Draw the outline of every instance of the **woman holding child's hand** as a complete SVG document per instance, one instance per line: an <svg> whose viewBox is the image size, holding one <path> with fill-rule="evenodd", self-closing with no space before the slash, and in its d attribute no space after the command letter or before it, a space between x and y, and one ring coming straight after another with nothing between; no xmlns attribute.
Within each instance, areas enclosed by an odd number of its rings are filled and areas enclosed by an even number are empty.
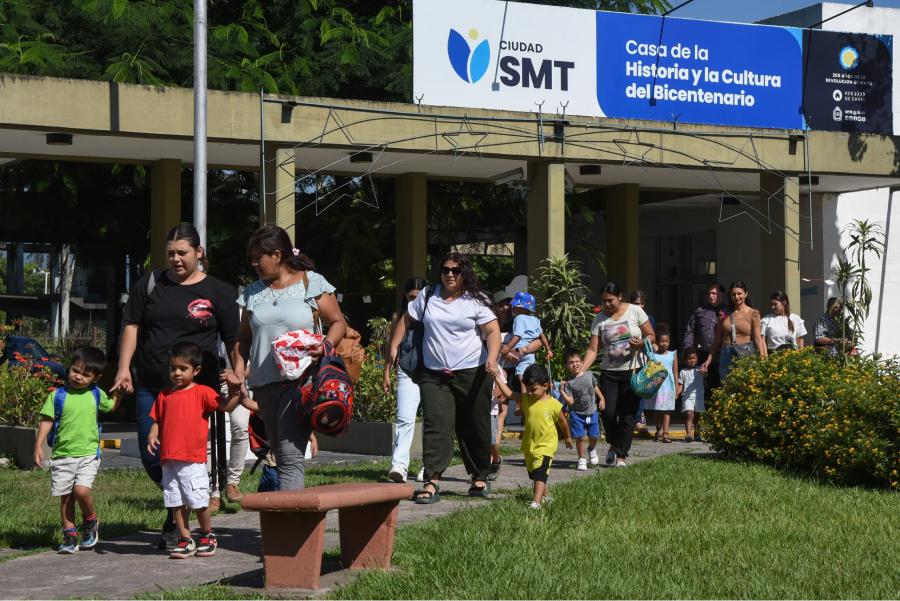
<svg viewBox="0 0 900 601"><path fill-rule="evenodd" d="M311 424L298 420L295 406L296 382L286 385L288 379L279 372L272 349L272 341L288 331L301 330L315 331L317 326L313 311L317 311L327 335L324 343L309 354L315 357L321 356L326 345L336 346L343 339L347 326L335 294L335 288L321 275L315 272L313 261L294 246L288 233L277 225L269 224L258 229L248 242L248 253L251 265L260 279L249 285L237 302L244 307L239 334L241 354L253 363L248 369L247 386L253 391L271 448L276 459L280 490L302 489L305 484L305 450L312 434Z"/></svg>
<svg viewBox="0 0 900 601"><path fill-rule="evenodd" d="M243 374L243 362L237 351L239 315L235 291L231 286L205 273L206 257L196 228L192 224L183 223L171 229L166 236L166 251L168 270L147 272L132 288L123 315L125 324L120 343L118 368L111 391L136 392L136 413L138 445L145 470L158 486L162 481L162 469L159 458L148 450L148 434L152 425L150 411L160 391L169 386L169 349L175 342L192 342L201 347L203 360L197 382L218 390L219 357L218 340L222 341L237 374ZM173 516L169 511L159 547L174 546L178 539ZM138 382L132 380L131 363L136 355Z"/></svg>

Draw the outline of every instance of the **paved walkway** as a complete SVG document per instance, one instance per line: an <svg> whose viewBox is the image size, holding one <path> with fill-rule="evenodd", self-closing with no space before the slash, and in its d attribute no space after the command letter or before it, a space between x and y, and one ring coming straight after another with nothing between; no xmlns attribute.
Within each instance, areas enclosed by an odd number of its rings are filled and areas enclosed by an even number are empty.
<svg viewBox="0 0 900 601"><path fill-rule="evenodd" d="M0 563L0 596L6 599L131 598L139 593L209 583L225 579L259 592L262 580L258 513L239 512L214 516L213 525L221 545L214 558L174 561L155 549L156 533L142 532L100 542L93 552L83 551L67 556L49 552L36 554ZM402 525L444 515L459 509L491 501L473 500L465 496L469 483L463 467L459 465L448 469L442 482L442 502L432 505L419 505L409 502L401 502L399 522ZM707 450L706 444L677 442L670 444L641 440L635 442L630 463L635 463L663 455L681 452L702 452ZM493 486L499 492L531 487L520 455L505 458L503 471ZM575 472L577 454L561 445L551 480L551 485L593 474L597 471ZM330 512L326 522L326 549L338 548L337 512ZM345 571L323 576L323 586L334 586L350 577Z"/></svg>

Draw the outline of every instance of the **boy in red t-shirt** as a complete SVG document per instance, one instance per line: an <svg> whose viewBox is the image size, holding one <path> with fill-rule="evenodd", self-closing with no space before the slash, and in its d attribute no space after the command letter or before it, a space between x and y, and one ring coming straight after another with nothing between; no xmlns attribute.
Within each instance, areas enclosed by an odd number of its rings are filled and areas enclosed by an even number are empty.
<svg viewBox="0 0 900 601"><path fill-rule="evenodd" d="M160 392L149 415L153 421L148 437L147 449L150 454L160 451L163 472L162 483L165 506L173 508L180 540L169 556L174 559L183 559L195 555L199 557L214 556L217 545L216 538L211 529L211 514L209 510L209 478L206 467L209 414L216 410L230 411L238 404L240 397L236 392L225 402L214 389L193 382L202 365L202 352L199 346L190 342L179 342L170 349L169 374L173 386L171 390ZM191 509L196 511L200 529L199 545L192 539L189 524Z"/></svg>

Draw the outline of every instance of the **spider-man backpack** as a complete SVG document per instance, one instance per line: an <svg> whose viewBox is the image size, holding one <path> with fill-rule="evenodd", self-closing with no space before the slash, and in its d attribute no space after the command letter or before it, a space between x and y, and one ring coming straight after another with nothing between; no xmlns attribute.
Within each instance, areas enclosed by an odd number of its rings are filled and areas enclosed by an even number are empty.
<svg viewBox="0 0 900 601"><path fill-rule="evenodd" d="M342 434L351 422L354 390L353 385L341 357L335 354L325 354L320 360L318 372L313 382L302 387L300 391L300 409L298 413L300 418L309 421L313 430L320 433L335 436Z"/></svg>

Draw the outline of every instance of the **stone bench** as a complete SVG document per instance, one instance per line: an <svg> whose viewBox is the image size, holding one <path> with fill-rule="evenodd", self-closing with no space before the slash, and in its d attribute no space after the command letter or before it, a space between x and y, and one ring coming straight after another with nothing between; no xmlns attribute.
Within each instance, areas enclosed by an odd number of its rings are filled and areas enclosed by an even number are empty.
<svg viewBox="0 0 900 601"><path fill-rule="evenodd" d="M241 504L244 510L260 512L261 532L266 588L291 588L318 589L325 538L325 517L329 510L338 509L342 568L389 568L393 549L399 501L412 497L414 487L410 484L360 483L328 485L293 491L280 491L245 495Z"/></svg>

